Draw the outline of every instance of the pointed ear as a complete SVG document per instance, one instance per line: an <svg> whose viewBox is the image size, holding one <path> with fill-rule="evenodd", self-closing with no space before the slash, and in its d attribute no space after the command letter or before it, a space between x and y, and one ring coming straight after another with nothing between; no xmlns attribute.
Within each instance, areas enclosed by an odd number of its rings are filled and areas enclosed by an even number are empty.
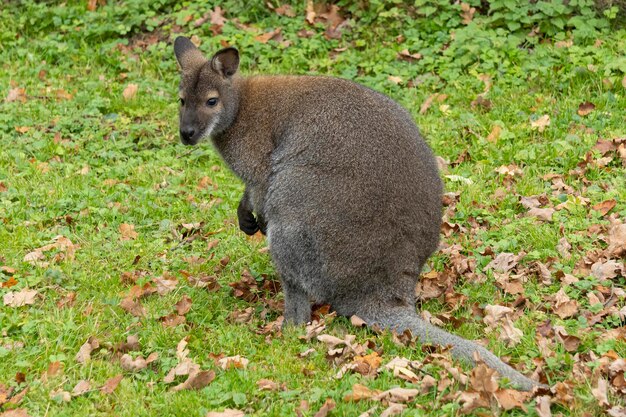
<svg viewBox="0 0 626 417"><path fill-rule="evenodd" d="M238 50L232 47L231 47L220 50L213 57L211 61L211 67L216 71L221 74L225 77L230 77L235 74L238 68L239 64L239 55Z"/></svg>
<svg viewBox="0 0 626 417"><path fill-rule="evenodd" d="M174 46L174 52L183 72L187 72L192 71L203 65L206 61L200 50L193 44L189 38L180 36L175 39Z"/></svg>

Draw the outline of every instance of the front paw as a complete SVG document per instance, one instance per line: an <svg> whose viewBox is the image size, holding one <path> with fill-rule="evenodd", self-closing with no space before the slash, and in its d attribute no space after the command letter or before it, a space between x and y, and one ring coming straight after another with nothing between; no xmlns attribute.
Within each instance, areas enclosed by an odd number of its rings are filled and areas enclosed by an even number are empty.
<svg viewBox="0 0 626 417"><path fill-rule="evenodd" d="M240 215L238 219L239 225L240 230L249 235L253 235L259 230L259 226L252 212L246 212L245 215Z"/></svg>

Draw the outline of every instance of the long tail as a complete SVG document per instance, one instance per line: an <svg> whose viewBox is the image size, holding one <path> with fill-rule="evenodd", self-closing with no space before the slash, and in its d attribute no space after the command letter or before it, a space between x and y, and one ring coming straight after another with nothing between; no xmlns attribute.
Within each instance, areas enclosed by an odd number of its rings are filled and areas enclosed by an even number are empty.
<svg viewBox="0 0 626 417"><path fill-rule="evenodd" d="M500 376L505 377L520 390L529 391L542 384L530 379L508 365L487 349L473 342L452 334L423 320L414 310L405 308L386 311L378 311L374 314L369 313L356 314L370 325L377 325L383 328L399 331L409 330L423 342L443 346L452 346L451 353L456 358L463 359L475 365L474 355L476 351L487 365L498 372Z"/></svg>

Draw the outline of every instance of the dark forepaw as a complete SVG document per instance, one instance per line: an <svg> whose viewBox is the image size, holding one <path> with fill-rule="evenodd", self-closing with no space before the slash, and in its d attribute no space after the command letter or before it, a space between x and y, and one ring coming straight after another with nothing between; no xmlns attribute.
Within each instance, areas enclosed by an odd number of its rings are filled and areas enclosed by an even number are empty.
<svg viewBox="0 0 626 417"><path fill-rule="evenodd" d="M257 222L252 212L248 211L243 213L238 213L239 228L248 235L254 235L259 229Z"/></svg>

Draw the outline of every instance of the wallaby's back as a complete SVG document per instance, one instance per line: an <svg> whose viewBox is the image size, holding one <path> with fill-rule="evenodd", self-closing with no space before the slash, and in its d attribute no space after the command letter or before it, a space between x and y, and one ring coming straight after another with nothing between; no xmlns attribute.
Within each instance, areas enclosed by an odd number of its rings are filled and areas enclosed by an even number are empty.
<svg viewBox="0 0 626 417"><path fill-rule="evenodd" d="M274 120L275 147L270 160L271 171L264 209L268 222L270 243L276 252L276 229L299 229L308 236L294 239L304 247L291 247L298 252L311 252L307 244L314 245L319 268L326 273L309 274L306 285L318 301L330 302L341 314L355 314L357 308L371 302L392 302L413 305L415 284L422 264L437 247L441 214L441 183L434 158L407 111L385 96L347 80L324 77L260 77L249 79L243 95L252 94L262 105L257 109L247 109L245 98L239 111Z"/></svg>

